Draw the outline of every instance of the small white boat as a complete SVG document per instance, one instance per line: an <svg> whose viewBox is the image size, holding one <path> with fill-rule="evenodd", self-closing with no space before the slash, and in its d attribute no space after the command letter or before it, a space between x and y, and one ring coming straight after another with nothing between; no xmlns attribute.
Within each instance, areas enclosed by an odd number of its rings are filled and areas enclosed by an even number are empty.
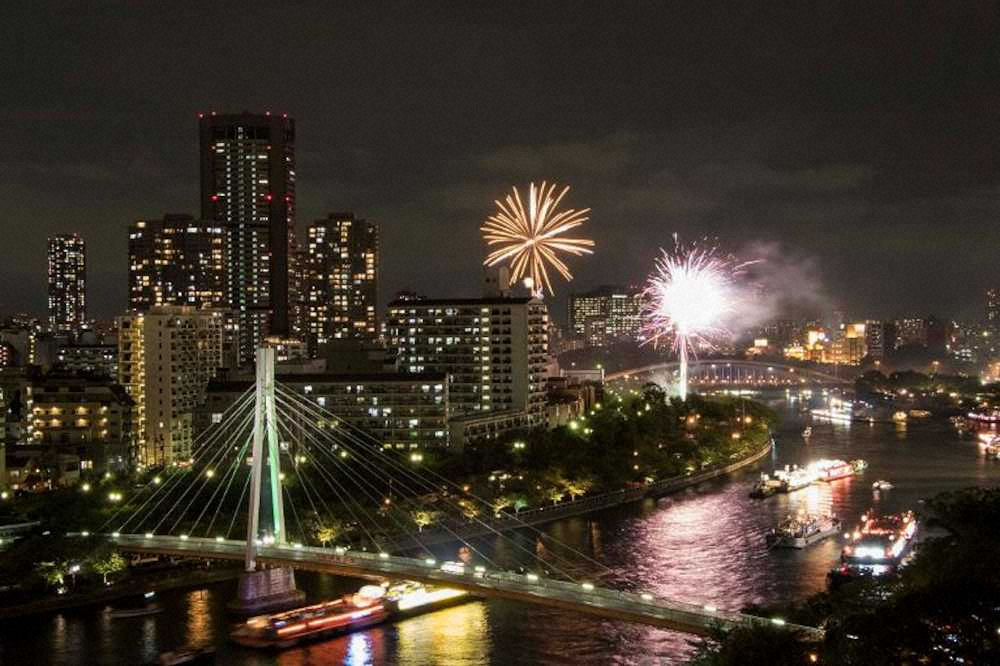
<svg viewBox="0 0 1000 666"><path fill-rule="evenodd" d="M876 480L872 485L873 490L880 491L885 490L889 490L893 488L893 484L886 480Z"/></svg>

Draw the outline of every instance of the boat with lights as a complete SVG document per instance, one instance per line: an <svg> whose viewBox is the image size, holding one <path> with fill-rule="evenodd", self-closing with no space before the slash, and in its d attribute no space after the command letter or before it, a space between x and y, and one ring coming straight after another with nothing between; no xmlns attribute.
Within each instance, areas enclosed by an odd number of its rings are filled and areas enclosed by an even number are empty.
<svg viewBox="0 0 1000 666"><path fill-rule="evenodd" d="M803 512L794 516L790 516L767 534L766 541L769 548L781 547L801 549L840 533L842 526L840 519L832 515L815 515Z"/></svg>
<svg viewBox="0 0 1000 666"><path fill-rule="evenodd" d="M840 569L834 573L843 578L849 578L855 575L879 575L895 571L911 549L918 526L918 521L911 511L895 514L877 515L870 511L861 517L857 528L847 535L847 542L842 551Z"/></svg>
<svg viewBox="0 0 1000 666"><path fill-rule="evenodd" d="M465 591L448 588L432 588L419 583L405 582L393 585L365 585L357 593L346 595L342 598L275 614L255 617L234 629L230 635L232 641L245 646L259 648L286 648L303 642L316 640L369 627L386 621L428 612L472 599Z"/></svg>
<svg viewBox="0 0 1000 666"><path fill-rule="evenodd" d="M849 477L855 474L855 467L846 461L840 460L820 459L810 465L810 469L815 473L818 480L828 482Z"/></svg>
<svg viewBox="0 0 1000 666"><path fill-rule="evenodd" d="M779 492L788 493L810 486L817 478L815 472L807 468L801 468L796 466L789 468L787 467L783 470L779 470L774 473L774 477L780 482Z"/></svg>
<svg viewBox="0 0 1000 666"><path fill-rule="evenodd" d="M749 494L750 498L759 499L766 498L776 494L782 490L784 484L780 479L774 478L763 472L760 478L753 486Z"/></svg>

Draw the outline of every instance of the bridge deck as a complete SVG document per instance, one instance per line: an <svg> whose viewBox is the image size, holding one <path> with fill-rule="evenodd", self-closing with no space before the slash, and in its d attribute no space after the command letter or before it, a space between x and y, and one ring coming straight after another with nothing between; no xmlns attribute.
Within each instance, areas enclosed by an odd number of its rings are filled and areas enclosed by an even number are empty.
<svg viewBox="0 0 1000 666"><path fill-rule="evenodd" d="M266 564L362 578L401 578L466 590L482 597L494 597L582 612L599 617L635 622L702 635L717 627L728 629L743 626L785 624L781 621L660 598L652 595L618 591L590 585L555 580L533 575L468 569L463 573L442 571L435 561L337 549L294 546L264 545L259 548L258 560ZM243 561L245 552L245 541L158 536L121 535L112 538L123 551L169 556ZM811 639L818 640L824 635L821 629L796 625L785 625Z"/></svg>

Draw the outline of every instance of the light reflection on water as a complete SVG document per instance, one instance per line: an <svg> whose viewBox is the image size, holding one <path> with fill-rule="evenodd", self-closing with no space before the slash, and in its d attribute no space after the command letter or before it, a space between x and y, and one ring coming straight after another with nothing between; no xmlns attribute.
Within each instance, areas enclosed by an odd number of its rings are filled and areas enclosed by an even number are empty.
<svg viewBox="0 0 1000 666"><path fill-rule="evenodd" d="M544 532L594 556L614 571L606 580L627 579L656 594L728 608L800 598L824 588L826 573L837 561L841 541L835 537L802 551L767 551L763 535L782 518L799 510L836 513L849 525L873 505L889 511L920 507L919 500L944 490L1000 481L1000 464L985 459L975 442L958 439L946 423L911 423L905 430L889 424L815 423L808 445L800 438L804 423L788 420L776 434L777 448L771 460L730 480L712 482L677 495L545 526ZM227 643L224 604L234 594L235 582L212 585L207 592L178 591L161 593L165 613L141 619L109 621L99 609L5 624L0 643L0 659L14 663L92 664L149 663L160 651L203 640L218 645L220 663L292 666L316 664L490 664L581 663L622 664L679 663L692 652L689 637L658 629L584 617L573 613L498 601L475 602L401 622L275 654L252 652ZM824 484L761 501L748 499L749 488L760 470L805 463L817 457L866 458L871 466L861 477ZM513 567L526 561L528 551L551 556L553 549L528 533L517 535L519 547L487 540L475 545L492 559ZM298 581L312 599L331 598L357 587L357 582L299 573ZM883 477L896 484L892 491L874 494L870 483ZM435 549L440 560L459 558L458 547Z"/></svg>

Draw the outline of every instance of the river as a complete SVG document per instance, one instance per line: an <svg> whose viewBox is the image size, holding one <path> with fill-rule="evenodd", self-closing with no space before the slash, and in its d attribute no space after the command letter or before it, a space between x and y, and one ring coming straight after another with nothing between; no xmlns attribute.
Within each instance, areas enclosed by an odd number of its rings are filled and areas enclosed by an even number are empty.
<svg viewBox="0 0 1000 666"><path fill-rule="evenodd" d="M670 597L732 609L802 598L825 587L825 575L838 559L840 541L834 537L803 551L766 551L763 536L778 520L803 506L812 511L833 511L851 525L871 505L887 511L920 508L920 500L942 491L977 485L995 485L1000 479L1000 464L986 460L973 440L959 438L948 422L926 421L903 428L888 424L814 422L808 445L801 436L804 423L791 405L781 404L782 422L776 431L774 452L753 469L675 495L546 525L543 531L607 564L614 572L611 578L629 579L639 589ZM218 648L218 663L293 666L316 664L682 664L693 651L690 637L667 631L501 601L481 601L276 654L257 653L228 643L225 604L234 595L235 581L195 589L162 592L163 613L145 618L111 620L98 608L5 622L0 639L0 664L139 664L152 662L160 652L188 643L214 643ZM871 466L863 475L763 500L749 500L748 490L759 471L820 457L867 459ZM357 582L300 572L297 579L312 599L329 598L357 588ZM484 542L478 545L494 559L512 563L517 549ZM875 496L870 483L883 478L894 482L896 488ZM539 548L530 534L520 534L517 540L527 549ZM455 548L438 549L439 558L457 559Z"/></svg>

